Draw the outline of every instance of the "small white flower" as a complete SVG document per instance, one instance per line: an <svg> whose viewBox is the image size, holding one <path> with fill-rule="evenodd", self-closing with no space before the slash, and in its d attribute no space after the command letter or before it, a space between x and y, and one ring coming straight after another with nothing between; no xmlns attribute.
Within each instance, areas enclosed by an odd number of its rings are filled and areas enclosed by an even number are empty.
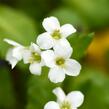
<svg viewBox="0 0 109 109"><path fill-rule="evenodd" d="M41 50L40 49L36 44L32 43L31 43L30 47L25 49L23 53L23 60L25 64L30 63L29 69L32 74L40 75L41 73L41 68L44 64L42 59L41 56Z"/></svg>
<svg viewBox="0 0 109 109"><path fill-rule="evenodd" d="M44 107L44 109L76 109L81 106L84 100L84 95L79 91L73 91L71 92L67 95L66 96L64 92L59 86L57 89L56 87L53 91L53 92L57 97L57 102L53 101L48 102Z"/></svg>
<svg viewBox="0 0 109 109"><path fill-rule="evenodd" d="M8 50L6 57L6 60L11 64L12 68L13 69L16 65L22 58L22 55L24 48L25 47L20 44L16 42L9 39L4 39L4 41L13 46L13 48Z"/></svg>
<svg viewBox="0 0 109 109"><path fill-rule="evenodd" d="M72 49L69 44L69 46L64 46L64 44L60 44L60 46L58 46L58 45L54 47L54 51L52 50L47 50L43 52L42 53L42 58L44 59L46 66L48 66L50 69L48 76L51 81L55 83L62 82L65 78L65 74L69 75L70 76L75 76L79 75L81 69L81 65L75 60L74 59L70 59L70 57L72 53Z"/></svg>
<svg viewBox="0 0 109 109"><path fill-rule="evenodd" d="M47 32L40 34L37 39L37 44L43 49L49 49L53 47L61 41L65 40L68 36L77 31L76 30L71 24L66 24L60 27L60 24L57 18L55 17L47 17L49 18L45 18L42 24L44 28Z"/></svg>

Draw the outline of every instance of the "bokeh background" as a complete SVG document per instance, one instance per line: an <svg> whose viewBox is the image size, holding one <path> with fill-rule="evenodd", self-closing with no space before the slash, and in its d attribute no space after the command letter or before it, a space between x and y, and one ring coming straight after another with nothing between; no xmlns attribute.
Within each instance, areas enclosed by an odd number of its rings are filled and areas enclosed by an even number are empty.
<svg viewBox="0 0 109 109"><path fill-rule="evenodd" d="M56 97L51 93L53 88L59 86L63 88L66 93L67 93L73 90L79 90L83 92L85 96L85 100L83 105L78 109L109 109L109 0L0 0L0 109L43 109L45 103L51 100L56 100ZM45 31L44 30L41 23L45 17L49 16L55 16L59 19L61 24L70 23L77 29L77 33L71 35L68 39L71 45L74 49L73 53L72 58L77 59L81 63L82 67L82 71L78 77L67 77L63 83L54 84L49 81L47 77L48 68L43 68L42 76L37 76L31 75L28 69L28 65L24 65L21 61L12 71L9 64L5 60L5 56L7 51L11 46L2 41L5 38L9 38L27 46L32 42L35 42L37 35Z"/></svg>

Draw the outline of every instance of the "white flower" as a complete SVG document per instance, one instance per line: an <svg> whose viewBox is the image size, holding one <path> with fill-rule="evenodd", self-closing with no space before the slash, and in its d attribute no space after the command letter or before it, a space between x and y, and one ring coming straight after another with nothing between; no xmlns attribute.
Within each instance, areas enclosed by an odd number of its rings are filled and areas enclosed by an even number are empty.
<svg viewBox="0 0 109 109"><path fill-rule="evenodd" d="M13 46L13 48L8 50L6 57L6 60L11 64L12 68L13 69L16 65L18 62L19 61L22 59L22 54L24 47L20 44L14 41L8 39L4 39L4 41Z"/></svg>
<svg viewBox="0 0 109 109"><path fill-rule="evenodd" d="M25 64L30 63L29 69L32 74L40 75L41 73L41 68L44 64L42 59L41 56L41 52L40 48L36 45L37 44L31 43L30 47L25 47L14 41L8 39L4 39L4 41L13 46L13 48L8 50L8 52L6 56L6 60L10 62L9 63L13 66L11 67L14 68L18 62L18 60L19 62L22 58Z"/></svg>
<svg viewBox="0 0 109 109"><path fill-rule="evenodd" d="M47 50L43 52L42 53L42 58L44 59L46 66L48 66L50 68L48 76L51 81L55 83L62 82L65 78L65 74L71 76L75 76L79 75L81 69L81 65L75 60L74 59L70 59L70 57L72 53L72 49L69 44L69 46L67 46L63 45L65 44L60 44L60 46L58 46L58 45L54 47L54 51L52 50Z"/></svg>
<svg viewBox="0 0 109 109"><path fill-rule="evenodd" d="M81 106L84 100L84 95L79 91L73 91L71 92L66 96L63 90L59 87L55 89L54 88L53 92L57 97L57 102L53 101L48 102L44 107L44 109L76 109Z"/></svg>
<svg viewBox="0 0 109 109"><path fill-rule="evenodd" d="M25 64L30 63L29 69L32 74L40 75L41 73L41 68L44 64L42 59L41 56L41 50L40 49L36 44L32 43L31 43L30 47L25 49L23 53L23 59Z"/></svg>
<svg viewBox="0 0 109 109"><path fill-rule="evenodd" d="M47 32L40 34L37 39L37 44L43 49L49 49L53 47L61 41L61 43L64 39L65 41L67 37L73 33L77 31L76 30L71 24L66 24L60 27L60 24L57 18L55 17L47 17L49 18L45 18L42 24L44 28Z"/></svg>

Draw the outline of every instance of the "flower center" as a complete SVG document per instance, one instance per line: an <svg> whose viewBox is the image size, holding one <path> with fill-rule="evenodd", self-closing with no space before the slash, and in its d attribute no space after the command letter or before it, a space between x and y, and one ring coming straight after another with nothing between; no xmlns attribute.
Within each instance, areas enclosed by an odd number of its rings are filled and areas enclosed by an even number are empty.
<svg viewBox="0 0 109 109"><path fill-rule="evenodd" d="M56 60L56 64L60 66L63 66L65 62L66 61L62 58L57 58Z"/></svg>
<svg viewBox="0 0 109 109"><path fill-rule="evenodd" d="M71 106L69 102L64 101L60 106L60 109L71 109Z"/></svg>
<svg viewBox="0 0 109 109"><path fill-rule="evenodd" d="M55 30L52 34L52 37L57 40L61 38L61 35L59 30Z"/></svg>
<svg viewBox="0 0 109 109"><path fill-rule="evenodd" d="M33 52L29 61L31 62L29 63L33 63L35 61L36 62L40 62L41 61L41 57L37 52Z"/></svg>

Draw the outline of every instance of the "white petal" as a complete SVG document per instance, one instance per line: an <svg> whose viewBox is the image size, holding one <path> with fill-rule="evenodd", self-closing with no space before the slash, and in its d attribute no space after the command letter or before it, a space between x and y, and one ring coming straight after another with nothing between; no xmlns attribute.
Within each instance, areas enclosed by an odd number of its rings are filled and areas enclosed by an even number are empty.
<svg viewBox="0 0 109 109"><path fill-rule="evenodd" d="M58 87L54 89L53 92L57 97L57 102L58 100L59 104L63 102L64 101L66 96L63 90L59 87Z"/></svg>
<svg viewBox="0 0 109 109"><path fill-rule="evenodd" d="M45 30L49 32L54 32L52 31L56 30L60 29L60 24L57 18L55 17L47 17L49 18L45 18L42 23L43 26Z"/></svg>
<svg viewBox="0 0 109 109"><path fill-rule="evenodd" d="M53 51L51 50L47 50L41 53L41 57L42 57L46 65L46 66L50 67L50 68L55 66L55 61L54 60L55 56Z"/></svg>
<svg viewBox="0 0 109 109"><path fill-rule="evenodd" d="M4 38L4 41L13 46L22 46L20 44L12 40L6 38L5 40Z"/></svg>
<svg viewBox="0 0 109 109"><path fill-rule="evenodd" d="M6 56L6 60L11 64L12 68L13 69L16 65L18 62L18 60L14 57L12 55L13 49L9 49Z"/></svg>
<svg viewBox="0 0 109 109"><path fill-rule="evenodd" d="M60 109L59 104L53 101L51 101L47 103L44 107L44 109Z"/></svg>
<svg viewBox="0 0 109 109"><path fill-rule="evenodd" d="M72 76L78 76L80 72L81 68L81 65L75 60L71 59L67 59L65 65L65 71L67 75Z"/></svg>
<svg viewBox="0 0 109 109"><path fill-rule="evenodd" d="M29 60L31 56L31 51L29 49L25 49L22 54L23 60L25 64L29 63Z"/></svg>
<svg viewBox="0 0 109 109"><path fill-rule="evenodd" d="M41 50L40 50L39 46L34 43L31 43L30 50L34 52L36 52L40 54Z"/></svg>
<svg viewBox="0 0 109 109"><path fill-rule="evenodd" d="M41 66L45 66L45 63L42 57L41 58L41 63L40 61L41 65Z"/></svg>
<svg viewBox="0 0 109 109"><path fill-rule="evenodd" d="M54 45L56 46L53 47L56 55L61 56L67 58L68 58L72 55L73 49L70 45L70 43L65 39L60 39L62 40L58 41L58 43Z"/></svg>
<svg viewBox="0 0 109 109"><path fill-rule="evenodd" d="M32 65L31 63L29 69L31 73L37 75L41 75L41 64L39 63L33 63Z"/></svg>
<svg viewBox="0 0 109 109"><path fill-rule="evenodd" d="M73 91L67 95L66 100L67 98L68 102L69 100L72 105L72 107L76 107L74 108L81 106L84 100L84 95L79 91Z"/></svg>
<svg viewBox="0 0 109 109"><path fill-rule="evenodd" d="M10 61L9 62L11 65L12 69L15 67L18 62L18 60L14 58Z"/></svg>
<svg viewBox="0 0 109 109"><path fill-rule="evenodd" d="M67 37L73 33L77 31L76 30L71 24L66 24L62 26L60 30L63 37Z"/></svg>
<svg viewBox="0 0 109 109"><path fill-rule="evenodd" d="M23 59L22 58L23 47L15 47L13 50L13 57L14 57L19 60Z"/></svg>
<svg viewBox="0 0 109 109"><path fill-rule="evenodd" d="M49 75L48 76L51 82L55 83L62 82L65 78L65 74L63 70L63 69L56 67L52 68L51 68L49 72Z"/></svg>
<svg viewBox="0 0 109 109"><path fill-rule="evenodd" d="M37 38L37 44L41 47L39 48L45 49L49 49L53 47L54 43L53 44L53 39L51 37L48 33L44 33L40 34Z"/></svg>

